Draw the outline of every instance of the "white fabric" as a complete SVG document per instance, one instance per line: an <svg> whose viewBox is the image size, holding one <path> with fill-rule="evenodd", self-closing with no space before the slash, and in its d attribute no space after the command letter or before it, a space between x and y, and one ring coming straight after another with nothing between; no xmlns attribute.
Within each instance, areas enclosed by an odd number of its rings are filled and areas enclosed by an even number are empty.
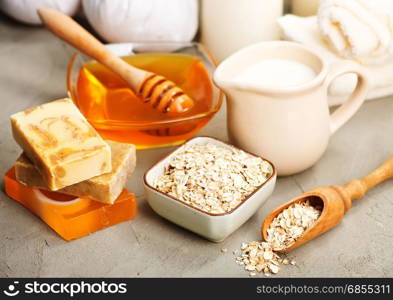
<svg viewBox="0 0 393 300"><path fill-rule="evenodd" d="M62 12L68 15L73 16L78 10L80 6L80 0L15 0L0 0L0 8L3 12L17 20L29 24L41 24L41 21L38 16L37 11L38 8L53 8Z"/></svg>
<svg viewBox="0 0 393 300"><path fill-rule="evenodd" d="M333 50L341 57L353 59L365 64L372 64L381 63L393 57L393 0L326 0L321 3L318 14L318 22L320 31Z"/></svg>
<svg viewBox="0 0 393 300"><path fill-rule="evenodd" d="M329 63L342 59L338 54L332 51L329 45L324 39L319 30L317 17L299 17L292 15L287 15L277 20L282 30L282 38L292 41L298 42L313 47L321 53ZM368 73L371 80L371 91L366 99L373 99L393 94L393 60L384 64L372 65L366 65L362 64ZM335 80L332 84L329 91L329 104L333 106L344 102L346 98L352 91L356 84L356 76L353 74L346 74Z"/></svg>
<svg viewBox="0 0 393 300"><path fill-rule="evenodd" d="M92 26L106 41L114 43L129 42L178 42L191 41L196 33L198 26L198 0L132 0L82 0L83 9L88 20Z"/></svg>

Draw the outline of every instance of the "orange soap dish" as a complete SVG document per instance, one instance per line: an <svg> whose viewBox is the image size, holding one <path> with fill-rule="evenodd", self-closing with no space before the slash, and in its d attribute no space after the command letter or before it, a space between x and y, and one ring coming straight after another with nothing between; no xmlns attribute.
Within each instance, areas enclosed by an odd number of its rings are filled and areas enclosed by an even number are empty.
<svg viewBox="0 0 393 300"><path fill-rule="evenodd" d="M5 191L8 196L21 204L39 217L66 241L82 237L94 232L119 223L133 219L137 211L137 203L135 195L124 189L113 205L105 204L86 198L79 198L55 192L46 191L36 188L28 187L16 181L14 168L12 168L4 174Z"/></svg>

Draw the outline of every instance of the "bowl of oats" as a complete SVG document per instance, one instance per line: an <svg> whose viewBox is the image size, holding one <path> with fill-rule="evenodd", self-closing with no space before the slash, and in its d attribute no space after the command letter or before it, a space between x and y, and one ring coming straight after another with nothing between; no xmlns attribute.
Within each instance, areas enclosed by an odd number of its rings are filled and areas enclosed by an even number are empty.
<svg viewBox="0 0 393 300"><path fill-rule="evenodd" d="M276 170L272 163L256 155L247 152L214 138L208 137L196 137L185 143L156 164L146 172L144 178L145 194L147 202L156 213L168 220L214 242L221 242L237 229L253 215L273 192L276 180Z"/></svg>

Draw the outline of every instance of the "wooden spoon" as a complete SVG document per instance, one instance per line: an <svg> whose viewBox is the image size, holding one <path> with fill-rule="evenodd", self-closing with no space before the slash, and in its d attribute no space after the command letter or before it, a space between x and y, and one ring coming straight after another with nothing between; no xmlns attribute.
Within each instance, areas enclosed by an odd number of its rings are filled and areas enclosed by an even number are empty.
<svg viewBox="0 0 393 300"><path fill-rule="evenodd" d="M382 182L393 177L393 157L392 157L368 175L360 179L355 179L351 181L344 187L336 185L324 187L319 187L307 192L300 196L295 198L275 209L264 221L261 231L264 240L267 240L267 231L273 219L286 208L295 203L304 201L308 199L311 204L322 205L322 210L321 214L312 227L308 228L294 244L287 248L275 252L285 253L290 251L311 240L329 230L335 226L341 221L345 213L352 207L352 201L363 197L367 191Z"/></svg>
<svg viewBox="0 0 393 300"><path fill-rule="evenodd" d="M162 76L134 67L128 64L123 60L111 52L100 42L92 35L70 17L56 10L47 8L40 8L37 11L40 18L47 28L58 37L99 62L121 77L131 88L137 95L140 95L145 102L149 102L155 108L163 112L169 112L182 113L187 111L193 107L194 101L181 90L176 84Z"/></svg>

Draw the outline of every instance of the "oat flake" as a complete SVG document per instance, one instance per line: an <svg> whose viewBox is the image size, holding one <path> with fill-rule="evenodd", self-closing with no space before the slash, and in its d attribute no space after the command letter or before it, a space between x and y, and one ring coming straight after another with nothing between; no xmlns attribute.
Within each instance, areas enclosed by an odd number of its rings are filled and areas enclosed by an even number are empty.
<svg viewBox="0 0 393 300"><path fill-rule="evenodd" d="M227 148L210 143L206 144L202 144L186 145L184 149L175 155L165 169L164 174L157 179L154 184L157 189L182 201L197 208L210 213L217 214L229 212L236 208L245 198L253 192L270 177L273 171L272 166L261 158L253 156L245 152L235 148Z"/></svg>
<svg viewBox="0 0 393 300"><path fill-rule="evenodd" d="M312 226L319 217L321 213L321 208L312 206L309 200L298 203L294 203L284 210L273 219L267 231L267 240L272 246L273 250L282 250L291 246L308 228Z"/></svg>
<svg viewBox="0 0 393 300"><path fill-rule="evenodd" d="M281 250L291 246L308 228L312 226L319 217L322 211L321 207L311 205L310 201L306 201L293 204L276 216L271 223L267 232L267 241L261 243L254 241L247 243L242 243L241 248L242 254L236 258L237 263L244 266L245 270L251 271L250 276L255 276L256 272L262 273L266 276L273 274L277 274L280 270L280 265L296 265L295 261L280 257L275 251Z"/></svg>

